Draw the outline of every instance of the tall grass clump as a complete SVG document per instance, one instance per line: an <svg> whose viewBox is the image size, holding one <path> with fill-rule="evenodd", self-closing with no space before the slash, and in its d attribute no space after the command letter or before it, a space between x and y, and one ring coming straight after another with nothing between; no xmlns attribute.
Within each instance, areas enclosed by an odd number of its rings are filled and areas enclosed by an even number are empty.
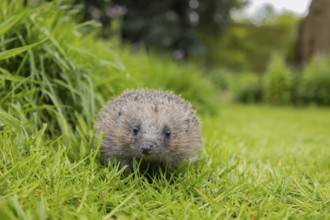
<svg viewBox="0 0 330 220"><path fill-rule="evenodd" d="M111 92L121 89L125 84L129 85L129 81L123 72L122 64L109 46L105 44L95 43L94 35L97 25L92 22L77 24L74 18L79 10L68 5L64 5L58 2L46 3L35 6L25 6L19 1L2 1L0 12L0 34L0 45L2 53L0 62L1 72L0 80L1 88L0 95L1 111L19 119L33 120L36 130L40 129L46 122L47 126L47 133L51 135L60 134L68 139L80 123L85 123L89 128L97 110Z"/></svg>

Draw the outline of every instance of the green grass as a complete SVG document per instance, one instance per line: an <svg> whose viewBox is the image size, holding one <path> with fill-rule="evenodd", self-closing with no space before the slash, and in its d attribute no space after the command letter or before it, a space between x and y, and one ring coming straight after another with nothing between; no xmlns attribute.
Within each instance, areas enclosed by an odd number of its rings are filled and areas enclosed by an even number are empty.
<svg viewBox="0 0 330 220"><path fill-rule="evenodd" d="M93 135L87 125L81 125L81 134L72 134L79 142L73 148L88 149L86 153L77 154L65 145L64 137L48 138L46 134L46 126L37 131L29 133L24 132L24 124L6 116L12 123L2 124L0 132L1 159L0 170L0 219L69 219L73 218L86 219L261 219L330 219L330 126L329 109L310 108L306 109L297 109L285 107L247 106L220 106L220 115L215 117L201 117L205 146L197 163L190 166L184 166L173 175L164 175L150 180L136 173L125 177L114 167L104 167L100 165L98 151L93 149Z"/></svg>

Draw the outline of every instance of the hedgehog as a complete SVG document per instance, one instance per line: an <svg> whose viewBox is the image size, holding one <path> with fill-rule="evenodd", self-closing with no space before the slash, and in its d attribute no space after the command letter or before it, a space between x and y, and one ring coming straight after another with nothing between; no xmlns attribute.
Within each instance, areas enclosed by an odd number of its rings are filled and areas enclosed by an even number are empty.
<svg viewBox="0 0 330 220"><path fill-rule="evenodd" d="M106 162L118 161L120 169L125 168L128 173L134 170L134 161L140 161L144 164L150 165L161 168L162 170L167 169L173 170L182 161L196 161L198 153L203 144L201 135L199 122L196 116L196 112L189 103L173 93L168 91L141 89L136 90L130 90L115 98L106 105L99 113L96 120L96 133L98 138L103 132L103 137L100 149L101 154Z"/></svg>

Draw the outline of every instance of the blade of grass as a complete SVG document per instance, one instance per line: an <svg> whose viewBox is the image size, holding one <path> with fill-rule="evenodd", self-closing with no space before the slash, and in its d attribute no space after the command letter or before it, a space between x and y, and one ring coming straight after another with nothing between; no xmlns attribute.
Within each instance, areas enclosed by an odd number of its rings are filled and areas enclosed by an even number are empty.
<svg viewBox="0 0 330 220"><path fill-rule="evenodd" d="M9 30L15 26L15 24L16 24L20 21L24 14L24 13L19 14L21 15L15 15L11 17L5 21L1 24L0 25L0 36L1 36L7 32Z"/></svg>
<svg viewBox="0 0 330 220"><path fill-rule="evenodd" d="M0 60L6 59L10 57L15 56L28 50L33 48L46 41L47 40L49 39L47 38L44 39L38 42L24 46L8 50L5 51L0 53Z"/></svg>

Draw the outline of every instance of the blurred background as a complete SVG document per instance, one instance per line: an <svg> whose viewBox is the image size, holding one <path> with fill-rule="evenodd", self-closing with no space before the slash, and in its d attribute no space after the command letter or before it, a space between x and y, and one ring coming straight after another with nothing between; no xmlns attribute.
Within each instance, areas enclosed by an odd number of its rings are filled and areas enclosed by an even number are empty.
<svg viewBox="0 0 330 220"><path fill-rule="evenodd" d="M69 134L70 129L74 130L77 123L84 121L91 127L94 117L107 100L126 89L142 87L171 90L189 100L201 114L216 114L220 108L219 103L257 103L275 105L304 106L330 106L330 1L326 0L273 1L261 0L170 0L162 1L140 0L73 0L51 1L32 0L16 1L4 0L0 6L0 81L1 85L0 96L1 109L13 115L32 117L40 128L46 120L52 133L60 131Z"/></svg>
<svg viewBox="0 0 330 220"><path fill-rule="evenodd" d="M102 23L102 31L99 36L105 38L117 37L123 44L131 44L134 50L145 49L159 54L166 53L178 62L191 62L198 65L202 72L203 76L209 78L221 95L223 100L252 103L266 102L274 104L287 104L302 105L309 104L330 105L330 72L328 54L330 50L330 27L327 22L330 18L330 2L323 0L278 1L262 0L207 0L186 0L157 1L145 0L135 1L131 0L93 1L75 1L84 5L84 20L93 19Z"/></svg>

